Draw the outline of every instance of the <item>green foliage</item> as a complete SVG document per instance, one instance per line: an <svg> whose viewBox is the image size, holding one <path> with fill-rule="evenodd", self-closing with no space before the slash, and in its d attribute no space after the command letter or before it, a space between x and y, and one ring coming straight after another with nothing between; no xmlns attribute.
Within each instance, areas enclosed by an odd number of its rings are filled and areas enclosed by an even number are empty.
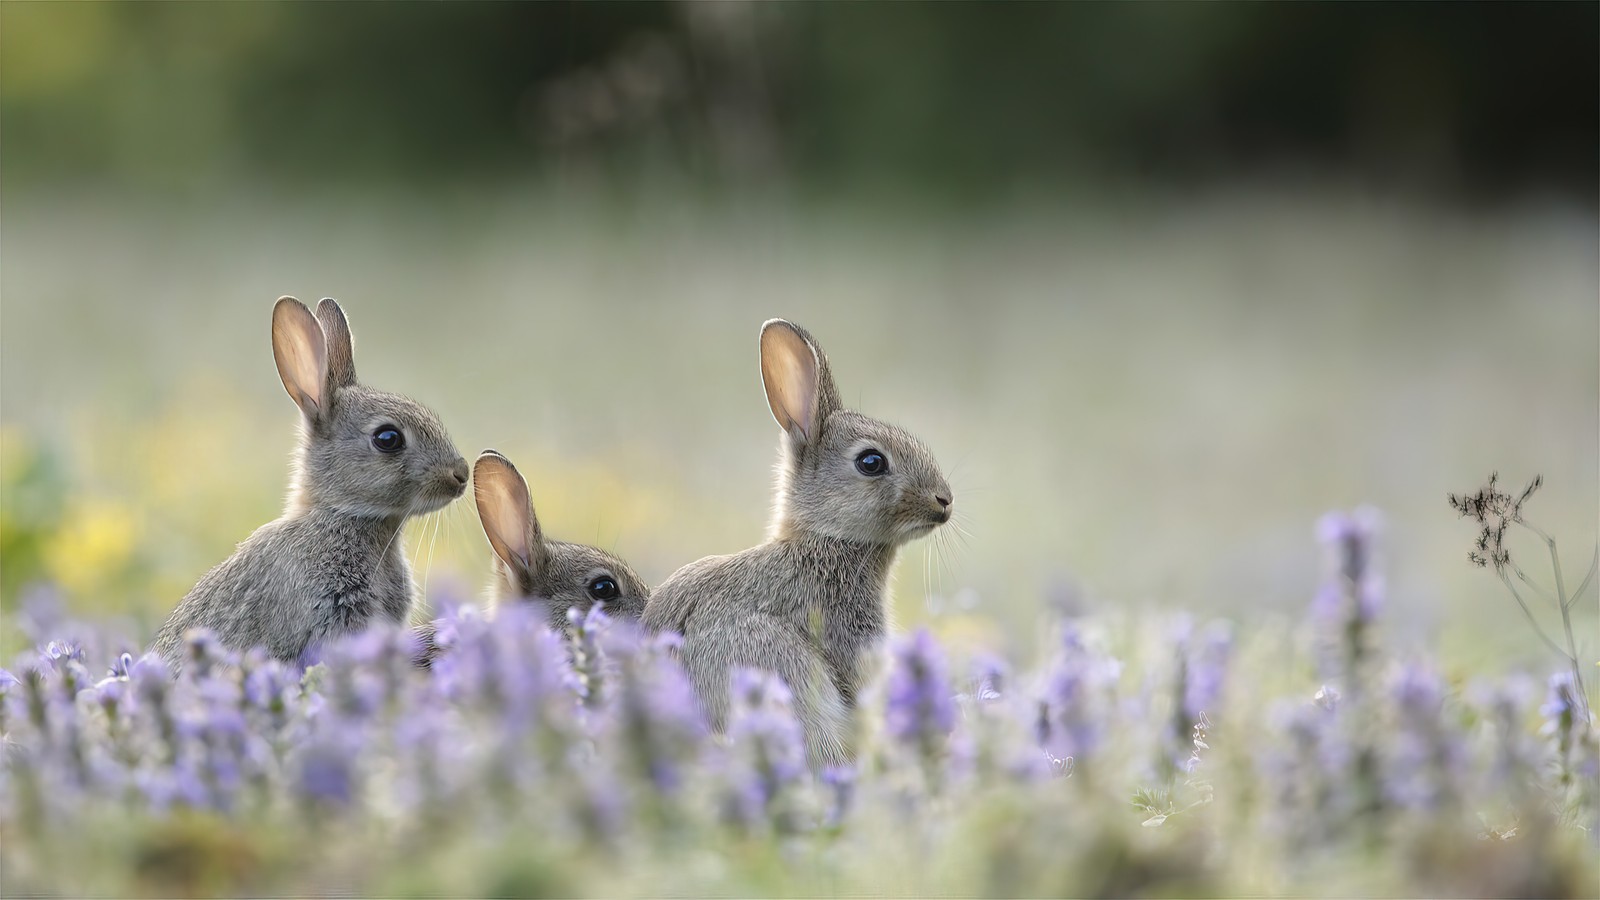
<svg viewBox="0 0 1600 900"><path fill-rule="evenodd" d="M691 184L742 186L778 175L823 188L888 187L922 196L980 198L1110 174L1185 182L1286 160L1334 165L1426 188L1487 187L1553 181L1592 201L1595 87L1566 73L1594 68L1594 4L1348 6L1303 4L702 4L566 3L8 4L0 11L0 112L7 128L7 180L101 178L149 186L208 189L240 176L260 181L477 183L511 174L563 180L598 170L620 187L653 173Z"/></svg>

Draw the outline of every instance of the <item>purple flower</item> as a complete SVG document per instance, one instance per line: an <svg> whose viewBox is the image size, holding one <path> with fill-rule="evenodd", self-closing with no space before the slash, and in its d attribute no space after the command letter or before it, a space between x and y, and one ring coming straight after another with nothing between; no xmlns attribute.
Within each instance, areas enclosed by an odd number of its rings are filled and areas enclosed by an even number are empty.
<svg viewBox="0 0 1600 900"><path fill-rule="evenodd" d="M51 640L43 649L41 653L51 664L60 667L69 661L81 663L84 661L84 652L80 643L73 641L59 641Z"/></svg>
<svg viewBox="0 0 1600 900"><path fill-rule="evenodd" d="M684 771L696 758L708 731L703 712L690 680L679 664L650 641L636 646L629 655L619 660L616 694L597 710L603 717L597 728L598 740L623 757L623 770L644 775L657 792L674 793L682 784Z"/></svg>
<svg viewBox="0 0 1600 900"><path fill-rule="evenodd" d="M1323 842L1340 829L1352 813L1352 795L1347 786L1352 753L1335 710L1316 703L1278 702L1268 712L1268 733L1257 743L1259 772L1266 794L1268 827L1296 848Z"/></svg>
<svg viewBox="0 0 1600 900"><path fill-rule="evenodd" d="M929 631L920 628L909 637L898 642L893 652L893 661L888 680L886 713L888 730L891 736L904 744L915 746L924 754L936 753L955 726L955 702L949 685L943 653Z"/></svg>
<svg viewBox="0 0 1600 900"><path fill-rule="evenodd" d="M1353 513L1329 512L1318 523L1318 535L1326 550L1328 573L1312 604L1311 617L1318 630L1321 666L1325 676L1338 679L1347 691L1359 691L1370 677L1367 671L1373 652L1370 631L1383 605L1384 582L1377 565L1376 539L1381 528L1381 517L1374 508L1362 507Z"/></svg>
<svg viewBox="0 0 1600 900"><path fill-rule="evenodd" d="M1585 721L1584 709L1570 672L1561 672L1550 676L1546 698L1539 711L1543 720L1540 735L1553 739L1558 769L1562 780L1569 781L1576 777L1581 783L1590 784L1600 775L1600 742L1597 738L1592 717Z"/></svg>
<svg viewBox="0 0 1600 900"><path fill-rule="evenodd" d="M780 678L770 672L740 667L732 672L730 721L726 732L732 745L734 763L726 774L735 818L748 825L772 818L781 828L793 827L794 823L788 811L780 807L785 796L807 773L805 738L803 730L793 711L790 691Z"/></svg>
<svg viewBox="0 0 1600 900"><path fill-rule="evenodd" d="M855 795L858 772L853 766L828 766L820 774L820 780L826 791L827 802L824 823L830 827L837 827L844 823L852 808Z"/></svg>
<svg viewBox="0 0 1600 900"><path fill-rule="evenodd" d="M1202 714L1215 711L1227 679L1228 666L1232 655L1233 641L1231 629L1224 623L1218 622L1209 626L1185 648L1187 652L1183 698L1184 715L1191 723L1199 721Z"/></svg>
<svg viewBox="0 0 1600 900"><path fill-rule="evenodd" d="M1382 516L1372 507L1362 507L1351 513L1331 512L1323 516L1317 527L1318 537L1328 553L1330 577L1317 596L1314 611L1319 618L1334 622L1354 619L1366 623L1373 621L1382 608L1384 582L1378 572L1376 542L1382 528Z"/></svg>
<svg viewBox="0 0 1600 900"><path fill-rule="evenodd" d="M1005 698L1009 686L1010 670L1004 659L990 654L984 654L977 657L972 664L972 688L969 697L980 704L987 705L1002 702Z"/></svg>
<svg viewBox="0 0 1600 900"><path fill-rule="evenodd" d="M202 680L210 676L216 668L237 666L238 661L237 655L221 643L209 629L193 629L185 635L185 658L181 677L191 681Z"/></svg>
<svg viewBox="0 0 1600 900"><path fill-rule="evenodd" d="M1444 702L1444 687L1433 670L1422 665L1406 664L1395 672L1390 688L1390 696L1395 714L1394 726L1382 748L1385 753L1383 780L1384 795L1394 806L1431 813L1455 802L1465 763L1459 737L1448 729L1441 715Z"/></svg>
<svg viewBox="0 0 1600 900"><path fill-rule="evenodd" d="M347 806L353 801L358 790L356 764L358 758L357 749L329 734L324 733L314 737L296 753L293 785L299 796L310 803Z"/></svg>
<svg viewBox="0 0 1600 900"><path fill-rule="evenodd" d="M1544 721L1540 733L1549 736L1555 736L1564 745L1570 741L1578 716L1579 705L1570 672L1559 672L1549 677L1547 697L1538 710Z"/></svg>
<svg viewBox="0 0 1600 900"><path fill-rule="evenodd" d="M109 669L108 674L110 678L128 679L134 664L134 658L131 653L124 652L113 662Z"/></svg>
<svg viewBox="0 0 1600 900"><path fill-rule="evenodd" d="M1034 721L1035 738L1054 764L1060 759L1059 770L1067 770L1069 760L1086 756L1098 747L1104 727L1102 707L1104 692L1120 677L1121 665L1117 660L1088 651L1076 626L1068 624L1063 627L1060 650L1046 671Z"/></svg>
<svg viewBox="0 0 1600 900"><path fill-rule="evenodd" d="M1200 762L1200 751L1209 749L1205 742L1212 726L1206 712L1214 712L1221 695L1232 647L1231 631L1224 622L1213 623L1196 636L1190 619L1184 615L1175 622L1172 636L1176 670L1173 713L1164 730L1162 739L1171 765L1178 770L1193 772Z"/></svg>

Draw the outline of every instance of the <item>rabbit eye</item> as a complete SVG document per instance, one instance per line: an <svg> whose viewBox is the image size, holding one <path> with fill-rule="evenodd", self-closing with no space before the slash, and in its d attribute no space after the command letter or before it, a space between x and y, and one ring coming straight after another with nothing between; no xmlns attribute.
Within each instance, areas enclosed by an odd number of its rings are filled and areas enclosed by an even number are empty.
<svg viewBox="0 0 1600 900"><path fill-rule="evenodd" d="M596 600L603 601L615 599L620 594L620 590L615 580L611 577L602 575L591 581L587 586L587 592Z"/></svg>
<svg viewBox="0 0 1600 900"><path fill-rule="evenodd" d="M858 455L855 460L855 466L862 475L869 476L878 476L888 473L888 460L878 451L874 449L867 449Z"/></svg>
<svg viewBox="0 0 1600 900"><path fill-rule="evenodd" d="M379 427L372 435L372 444L375 449L385 453L394 453L400 451L405 445L404 436L398 429L390 425L385 425Z"/></svg>

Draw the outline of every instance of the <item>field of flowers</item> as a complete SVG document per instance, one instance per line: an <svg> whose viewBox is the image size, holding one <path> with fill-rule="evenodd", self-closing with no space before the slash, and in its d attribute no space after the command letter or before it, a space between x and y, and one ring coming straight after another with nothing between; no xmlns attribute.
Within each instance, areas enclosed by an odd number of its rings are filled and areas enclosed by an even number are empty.
<svg viewBox="0 0 1600 900"><path fill-rule="evenodd" d="M441 658L431 671L412 668L408 634L374 629L291 666L253 654L234 660L200 635L178 680L128 636L64 618L46 593L33 594L17 618L36 646L0 676L0 894L77 896L362 894L388 896L749 895L1218 896L1247 895L1591 896L1596 889L1598 747L1581 686L1564 666L1547 679L1444 670L1387 644L1377 514L1367 510L1323 518L1327 573L1301 624L1288 630L1174 618L1060 619L1038 667L1022 671L1000 658L963 658L920 628L891 642L879 688L860 709L853 767L811 773L783 686L757 672L739 672L728 734L708 735L666 639L644 638L594 612L557 636L524 609L483 610L439 596Z"/></svg>

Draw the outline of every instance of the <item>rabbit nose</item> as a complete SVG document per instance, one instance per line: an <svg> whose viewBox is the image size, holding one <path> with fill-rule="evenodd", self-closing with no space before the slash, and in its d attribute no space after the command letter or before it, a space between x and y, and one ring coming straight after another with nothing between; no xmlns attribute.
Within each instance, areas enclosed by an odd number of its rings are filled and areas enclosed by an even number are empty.
<svg viewBox="0 0 1600 900"><path fill-rule="evenodd" d="M951 506L952 500L950 497L940 494L936 494L934 498L940 506L947 509Z"/></svg>
<svg viewBox="0 0 1600 900"><path fill-rule="evenodd" d="M458 487L465 487L468 481L469 475L469 470L465 460L458 460L455 464L451 473Z"/></svg>

